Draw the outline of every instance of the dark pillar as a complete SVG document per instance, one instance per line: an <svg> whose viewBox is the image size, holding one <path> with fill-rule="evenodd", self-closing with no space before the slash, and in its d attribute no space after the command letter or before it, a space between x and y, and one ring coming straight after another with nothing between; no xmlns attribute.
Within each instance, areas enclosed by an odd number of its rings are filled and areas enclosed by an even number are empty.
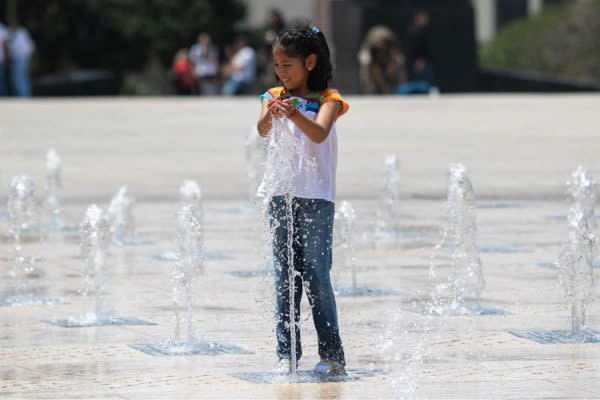
<svg viewBox="0 0 600 400"><path fill-rule="evenodd" d="M333 87L337 87L344 93L358 93L360 89L358 54L362 39L362 21L363 17L361 7L352 1L332 0L330 3L330 10L332 29L331 28L332 35L328 40L331 48L334 65L334 74Z"/></svg>

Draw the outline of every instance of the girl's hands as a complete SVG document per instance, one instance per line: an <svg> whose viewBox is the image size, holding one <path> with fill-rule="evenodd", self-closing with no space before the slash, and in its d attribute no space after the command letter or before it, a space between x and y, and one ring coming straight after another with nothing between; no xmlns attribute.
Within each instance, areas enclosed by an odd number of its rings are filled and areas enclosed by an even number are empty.
<svg viewBox="0 0 600 400"><path fill-rule="evenodd" d="M268 103L268 111L276 117L279 118L285 117L289 118L293 116L297 111L296 106L287 100L275 99L271 99Z"/></svg>

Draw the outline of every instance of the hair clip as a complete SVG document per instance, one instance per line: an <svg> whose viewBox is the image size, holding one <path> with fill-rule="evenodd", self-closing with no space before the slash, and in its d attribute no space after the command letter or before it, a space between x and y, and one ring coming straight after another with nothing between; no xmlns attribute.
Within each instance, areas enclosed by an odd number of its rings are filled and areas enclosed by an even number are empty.
<svg viewBox="0 0 600 400"><path fill-rule="evenodd" d="M315 26L313 26L311 30L312 30L312 31L315 35L319 33L320 32L318 28Z"/></svg>

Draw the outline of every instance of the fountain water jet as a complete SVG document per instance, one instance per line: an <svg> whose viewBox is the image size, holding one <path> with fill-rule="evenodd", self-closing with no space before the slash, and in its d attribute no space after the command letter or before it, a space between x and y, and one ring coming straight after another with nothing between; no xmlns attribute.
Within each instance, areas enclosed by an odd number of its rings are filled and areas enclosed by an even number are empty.
<svg viewBox="0 0 600 400"><path fill-rule="evenodd" d="M571 178L567 183L568 192L571 202L571 206L566 219L569 227L576 225L576 222L571 220L579 218L578 213L585 214L582 218L586 218L591 233L598 236L597 222L595 214L595 205L597 197L596 184L594 179L590 172L581 166L578 166L576 170L572 173ZM593 257L593 268L600 268L600 264L595 262L598 250L598 242L596 240ZM549 269L557 269L557 263L544 262L537 265ZM552 219L560 219L557 217Z"/></svg>
<svg viewBox="0 0 600 400"><path fill-rule="evenodd" d="M266 141L258 134L257 127L253 125L245 141L245 154L248 183L248 200L251 205L256 204L256 193L263 177L264 169L264 165L266 157Z"/></svg>
<svg viewBox="0 0 600 400"><path fill-rule="evenodd" d="M74 327L86 327L108 325L151 325L153 324L133 317L116 317L106 304L104 296L105 286L109 279L106 262L108 248L112 240L112 234L109 221L100 208L95 205L91 205L87 209L80 227L81 235L80 253L81 259L81 272L83 283L82 296L89 296L93 293L95 300L95 307L93 312L88 312L77 317L71 317L67 319L50 321L53 324L69 328Z"/></svg>
<svg viewBox="0 0 600 400"><path fill-rule="evenodd" d="M377 209L377 216L376 235L383 237L395 237L399 235L401 231L400 224L401 219L400 214L400 182L399 163L397 155L390 155L385 158L384 167L384 171L382 185L379 201L379 205Z"/></svg>
<svg viewBox="0 0 600 400"><path fill-rule="evenodd" d="M557 262L558 276L571 313L571 330L519 331L512 331L514 335L544 344L553 343L600 343L600 331L586 329L586 308L592 296L595 283L593 269L593 261L597 239L591 228L594 223L590 220L594 214L575 205L570 210L568 219L569 237L563 246Z"/></svg>
<svg viewBox="0 0 600 400"><path fill-rule="evenodd" d="M126 185L120 187L116 195L111 200L107 213L110 224L113 237L113 243L119 246L140 245L150 244L150 242L143 240L136 236L136 232L135 220L133 215L133 211L135 204L135 199Z"/></svg>
<svg viewBox="0 0 600 400"><path fill-rule="evenodd" d="M135 221L133 215L133 207L135 203L135 198L131 195L127 185L120 187L117 193L111 200L108 210L110 225L110 230L112 231L114 244L123 245L131 239L135 234Z"/></svg>
<svg viewBox="0 0 600 400"><path fill-rule="evenodd" d="M398 295L399 293L392 290L365 288L358 287L357 278L357 260L354 252L353 239L354 222L356 219L356 214L350 202L346 201L342 201L336 209L334 218L335 222L334 227L334 243L337 251L334 255L334 261L336 261L336 267L334 267L334 291L337 296L351 296L355 297L362 296L389 296ZM345 287L340 283L342 274L349 269L351 276L351 287Z"/></svg>
<svg viewBox="0 0 600 400"><path fill-rule="evenodd" d="M90 321L101 321L110 319L110 313L105 308L103 302L103 290L108 278L105 263L108 247L111 240L110 226L101 209L95 205L91 205L86 211L84 219L81 225L81 237L80 254L82 259L81 270L84 285L83 286L82 295L88 296L93 292L95 296L95 313L87 313L85 320Z"/></svg>
<svg viewBox="0 0 600 400"><path fill-rule="evenodd" d="M204 212L202 191L200 186L196 181L187 179L182 182L179 188L179 202L181 207L187 206L191 207L202 225L204 216ZM174 251L166 251L152 256L150 257L157 261L174 262L178 260L178 254ZM220 260L229 259L229 256L216 252L209 252L203 251L203 256L205 260Z"/></svg>
<svg viewBox="0 0 600 400"><path fill-rule="evenodd" d="M570 215L577 212L586 214L590 230L594 233L597 231L597 223L595 213L595 205L597 197L596 186L595 180L588 170L584 169L582 166L578 166L576 170L572 174L572 179L567 183L568 187L568 192L573 201L572 208Z"/></svg>
<svg viewBox="0 0 600 400"><path fill-rule="evenodd" d="M203 218L203 198L201 189L199 184L195 181L186 179L182 183L179 189L180 197L180 201L183 206L189 206L195 209L195 213L199 216L200 222Z"/></svg>
<svg viewBox="0 0 600 400"><path fill-rule="evenodd" d="M437 322L431 315L409 315L399 312L394 312L386 325L386 329L382 337L379 349L386 364L386 371L391 379L392 386L398 397L408 400L414 398L418 385L418 373L427 359L434 358L434 346L440 341L438 336L441 322L438 318Z"/></svg>
<svg viewBox="0 0 600 400"><path fill-rule="evenodd" d="M182 206L176 214L177 244L177 257L171 275L173 287L174 321L175 325L173 338L157 343L136 344L131 347L155 356L174 355L213 355L229 353L245 353L246 351L236 346L221 343L207 342L196 337L193 320L193 300L196 286L200 277L204 270L204 257L202 248L203 236L202 226L197 204L189 203ZM185 297L187 330L187 339L182 339L181 330L182 319L179 312L180 297Z"/></svg>
<svg viewBox="0 0 600 400"><path fill-rule="evenodd" d="M178 310L178 301L179 293L184 290L187 307L187 315L186 313L188 332L188 344L193 344L194 339L192 304L192 298L193 288L203 271L202 244L202 229L198 213L198 209L191 205L187 205L182 207L176 216L177 230L177 260L171 275L171 279L174 285L173 293L174 307L175 332L173 340L176 343L181 342L180 335L180 325L181 321Z"/></svg>
<svg viewBox="0 0 600 400"><path fill-rule="evenodd" d="M596 198L596 187L594 177L580 165L572 174L572 179L567 182L568 192L572 200L572 204L567 215L568 229L568 239L563 245L557 261L553 267L558 270L558 278L566 298L571 315L571 330L523 331L510 332L515 335L542 343L600 343L600 331L586 329L586 308L593 294L595 284L593 268L598 246L598 239L596 234L597 226L594 210Z"/></svg>
<svg viewBox="0 0 600 400"><path fill-rule="evenodd" d="M408 229L402 226L401 206L400 193L400 180L399 161L397 155L389 155L385 158L384 165L384 169L380 185L380 189L376 212L376 220L374 231L364 234L364 239L375 239L374 244L377 249L382 246L391 245L396 246L397 239L405 239L419 237L426 237L430 235L421 228ZM395 241L392 243L386 243L390 239Z"/></svg>
<svg viewBox="0 0 600 400"><path fill-rule="evenodd" d="M64 228L64 223L61 217L60 196L60 190L62 187L61 171L62 161L55 149L50 149L47 154L46 159L46 186L47 198L46 202L48 210L47 229L52 231L61 230Z"/></svg>
<svg viewBox="0 0 600 400"><path fill-rule="evenodd" d="M335 233L334 244L337 240L337 247L339 250L338 256L341 261L341 266L345 269L350 268L351 274L351 291L356 292L358 288L357 286L356 267L356 259L354 253L352 233L353 231L353 225L356 218L356 214L350 203L347 201L342 201L336 211L334 217L335 224L334 235ZM336 287L339 285L335 285L335 293L339 295L341 287ZM339 276L340 271L337 271Z"/></svg>
<svg viewBox="0 0 600 400"><path fill-rule="evenodd" d="M428 307L428 312L437 315L470 315L503 314L503 311L493 308L481 307L478 303L482 292L485 287L485 282L477 242L477 227L474 204L474 190L466 168L461 164L452 164L449 169L448 178L447 214L448 220L442 234L442 239L435 247L431 257L430 270L430 277L435 283L431 304ZM467 304L467 299L472 301L476 304Z"/></svg>
<svg viewBox="0 0 600 400"><path fill-rule="evenodd" d="M41 240L39 229L40 216L39 207L32 178L25 176L15 176L12 180L7 207L9 215L9 233L13 242L12 246L13 262L9 275L12 281L13 296L0 301L0 305L41 304L52 304L62 301L59 299L55 299L35 296L27 283L27 278L34 270L34 265L41 258L24 254L25 242L32 243Z"/></svg>
<svg viewBox="0 0 600 400"><path fill-rule="evenodd" d="M585 327L585 314L588 303L592 295L595 284L592 266L597 239L591 229L593 213L573 207L569 212L569 239L564 245L557 262L560 282L571 311L572 335L577 336Z"/></svg>
<svg viewBox="0 0 600 400"><path fill-rule="evenodd" d="M598 240L596 235L597 225L594 209L597 195L595 181L591 174L580 165L572 174L572 179L568 183L568 190L573 202L568 214L569 239L564 245L557 262L560 282L571 309L572 332L575 337L585 328L585 311L592 294L595 283L593 271L593 264L596 256Z"/></svg>

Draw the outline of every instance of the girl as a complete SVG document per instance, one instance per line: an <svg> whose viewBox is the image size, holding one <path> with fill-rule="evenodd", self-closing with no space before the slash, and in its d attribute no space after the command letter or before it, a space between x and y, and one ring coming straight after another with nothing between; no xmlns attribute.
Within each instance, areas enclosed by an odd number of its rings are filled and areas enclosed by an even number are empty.
<svg viewBox="0 0 600 400"><path fill-rule="evenodd" d="M315 367L315 372L326 374L345 374L345 357L339 333L336 305L329 274L332 263L332 237L337 156L337 139L335 125L336 119L348 110L348 105L336 90L327 87L333 75L329 49L323 33L313 26L301 25L280 32L273 45L274 73L281 86L270 89L262 95L262 110L257 126L260 136L267 136L271 128L273 118L287 118L293 122L293 133L301 144L304 154L314 162L314 168L302 168L293 178L293 193L276 192L269 202L268 213L270 225L274 232L273 243L273 253L276 265L275 272L277 321L276 325L278 369L281 373L291 370L291 341L289 325L289 288L287 250L287 227L284 194L291 194L294 219L294 267L297 275L294 280L295 308L295 321L299 321L303 281L306 285L318 339L318 347L321 360ZM296 322L296 353L299 360L301 354L300 331ZM267 196L264 180L257 195Z"/></svg>

